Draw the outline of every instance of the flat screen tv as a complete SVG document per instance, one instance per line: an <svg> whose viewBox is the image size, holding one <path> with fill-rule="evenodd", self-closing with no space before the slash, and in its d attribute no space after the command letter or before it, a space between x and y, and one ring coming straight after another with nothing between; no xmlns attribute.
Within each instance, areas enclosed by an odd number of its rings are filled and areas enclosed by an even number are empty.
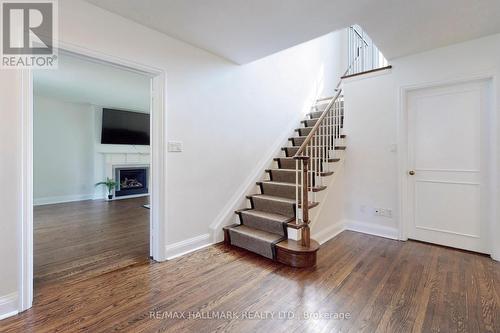
<svg viewBox="0 0 500 333"><path fill-rule="evenodd" d="M102 122L101 143L106 144L133 145L150 145L150 114L103 108Z"/></svg>

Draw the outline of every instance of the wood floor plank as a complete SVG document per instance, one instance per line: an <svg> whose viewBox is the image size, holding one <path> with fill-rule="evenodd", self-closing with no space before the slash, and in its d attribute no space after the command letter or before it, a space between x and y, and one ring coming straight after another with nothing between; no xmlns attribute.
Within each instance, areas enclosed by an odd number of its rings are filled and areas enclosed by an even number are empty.
<svg viewBox="0 0 500 333"><path fill-rule="evenodd" d="M376 332L498 332L500 324L498 291L500 287L500 264L485 256L417 242L402 242L346 231L322 246L318 253L318 264L314 268L296 269L282 265L248 252L219 244L173 260L161 263L146 261L133 263L129 266L83 278L76 275L58 280L47 281L36 290L34 307L26 312L0 322L0 332L261 332ZM170 313L219 314L234 313L240 317L198 318L169 318L160 316ZM349 313L350 319L314 318L304 321L303 312L320 314ZM241 317L246 313L274 314L275 318L259 319ZM278 317L280 312L293 314L294 318Z"/></svg>
<svg viewBox="0 0 500 333"><path fill-rule="evenodd" d="M34 272L35 288L46 282L73 277L80 279L98 275L137 263L146 261L149 255L149 210L141 206L149 202L148 196L138 198L114 201L94 200L39 206L34 207Z"/></svg>

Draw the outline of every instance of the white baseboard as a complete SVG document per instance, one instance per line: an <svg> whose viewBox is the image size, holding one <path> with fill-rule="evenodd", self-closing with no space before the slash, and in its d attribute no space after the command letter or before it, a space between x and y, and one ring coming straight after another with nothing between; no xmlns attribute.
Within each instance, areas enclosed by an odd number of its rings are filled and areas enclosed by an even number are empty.
<svg viewBox="0 0 500 333"><path fill-rule="evenodd" d="M312 238L319 242L320 245L323 244L336 236L346 229L345 228L343 221L328 227L322 230L313 233Z"/></svg>
<svg viewBox="0 0 500 333"><path fill-rule="evenodd" d="M88 200L92 200L96 197L92 194L89 194L85 195L79 195L59 196L49 197L39 198L35 198L33 203L35 207L36 206L54 204L71 202Z"/></svg>
<svg viewBox="0 0 500 333"><path fill-rule="evenodd" d="M397 228L393 228L379 225L373 223L365 222L350 220L345 220L344 224L346 230L349 230L358 232L377 236L392 239L399 240L399 232Z"/></svg>
<svg viewBox="0 0 500 333"><path fill-rule="evenodd" d="M17 293L12 293L4 296L0 296L0 320L16 315L18 312L18 304Z"/></svg>
<svg viewBox="0 0 500 333"><path fill-rule="evenodd" d="M176 258L191 252L195 251L213 244L211 241L211 236L209 233L198 236L175 243L166 246L165 251L166 249L165 257L169 260Z"/></svg>
<svg viewBox="0 0 500 333"><path fill-rule="evenodd" d="M135 198L150 196L150 193L143 193L145 194L128 195L126 196L114 197L111 199L107 199L107 197L104 198L104 200L110 201L123 200Z"/></svg>

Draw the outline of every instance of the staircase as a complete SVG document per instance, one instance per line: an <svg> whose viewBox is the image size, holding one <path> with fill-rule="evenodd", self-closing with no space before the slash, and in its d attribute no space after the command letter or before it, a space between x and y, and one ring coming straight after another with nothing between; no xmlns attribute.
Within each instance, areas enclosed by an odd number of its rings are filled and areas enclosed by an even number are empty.
<svg viewBox="0 0 500 333"><path fill-rule="evenodd" d="M386 66L387 62L376 47L358 26L352 26L348 28L349 44L349 66L341 77L336 87L334 96L317 100L307 117L296 130L296 135L289 139L289 145L282 148L282 155L274 159L275 168L266 170L268 179L257 183L261 193L247 196L251 208L235 211L239 218L239 223L224 227L224 239L227 244L245 249L275 261L295 267L307 267L315 265L317 252L319 248L319 243L310 238L310 210L318 206L317 193L327 190L328 178L334 174L333 165L339 162L345 149L344 120L344 102L341 88L343 79L352 76L379 70L381 66Z"/></svg>
<svg viewBox="0 0 500 333"><path fill-rule="evenodd" d="M316 194L327 189L326 178L333 175L333 164L340 161L339 152L345 150L343 128L344 104L340 88L337 95L329 98L318 100L307 117L296 130L296 136L289 138L289 145L282 148L282 155L273 160L274 167L265 171L268 179L257 183L261 193L247 196L251 207L236 211L240 223L224 227L225 243L253 252L270 259L295 267L305 267L314 265L319 244L309 237L309 210L317 207ZM288 235L295 230L301 232L301 240L295 240ZM303 207L302 202L309 202Z"/></svg>

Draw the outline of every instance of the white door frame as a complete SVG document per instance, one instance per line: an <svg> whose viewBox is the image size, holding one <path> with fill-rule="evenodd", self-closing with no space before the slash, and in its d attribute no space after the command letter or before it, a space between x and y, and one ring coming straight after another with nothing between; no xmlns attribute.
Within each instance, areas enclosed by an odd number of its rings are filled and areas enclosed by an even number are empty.
<svg viewBox="0 0 500 333"><path fill-rule="evenodd" d="M399 239L404 241L408 240L408 228L411 218L409 215L408 184L409 157L408 140L408 119L407 115L408 111L407 107L408 95L412 91L442 86L465 83L473 81L486 80L491 80L494 94L497 90L497 85L494 72L484 72L467 76L463 76L447 80L421 83L413 85L401 86L399 94L399 103L397 125L398 159L398 204L400 212L399 225ZM496 170L497 152L498 144L497 140L492 140L491 145L491 156L492 170ZM490 217L491 215L489 226L491 230L495 230L493 223L497 223L495 218L498 210L495 204L491 204ZM491 177L492 182L497 183L498 172L492 172ZM496 203L496 191L488 193L492 196L490 199L492 203ZM492 122L490 129L496 133L498 130L496 122ZM495 102L493 106L494 112L498 112L497 107Z"/></svg>
<svg viewBox="0 0 500 333"><path fill-rule="evenodd" d="M156 262L166 260L165 254L166 206L166 155L165 151L166 129L166 74L163 70L113 56L101 53L59 41L59 50L121 67L126 67L134 71L143 73L151 77L151 167L152 181L150 185L151 194L150 235L150 254ZM21 178L18 183L21 190L19 199L20 222L18 230L18 256L20 260L18 286L18 311L21 312L31 307L33 300L33 74L31 69L24 69L21 74L21 93L22 111L20 115L21 134L21 157L19 163L21 169Z"/></svg>

